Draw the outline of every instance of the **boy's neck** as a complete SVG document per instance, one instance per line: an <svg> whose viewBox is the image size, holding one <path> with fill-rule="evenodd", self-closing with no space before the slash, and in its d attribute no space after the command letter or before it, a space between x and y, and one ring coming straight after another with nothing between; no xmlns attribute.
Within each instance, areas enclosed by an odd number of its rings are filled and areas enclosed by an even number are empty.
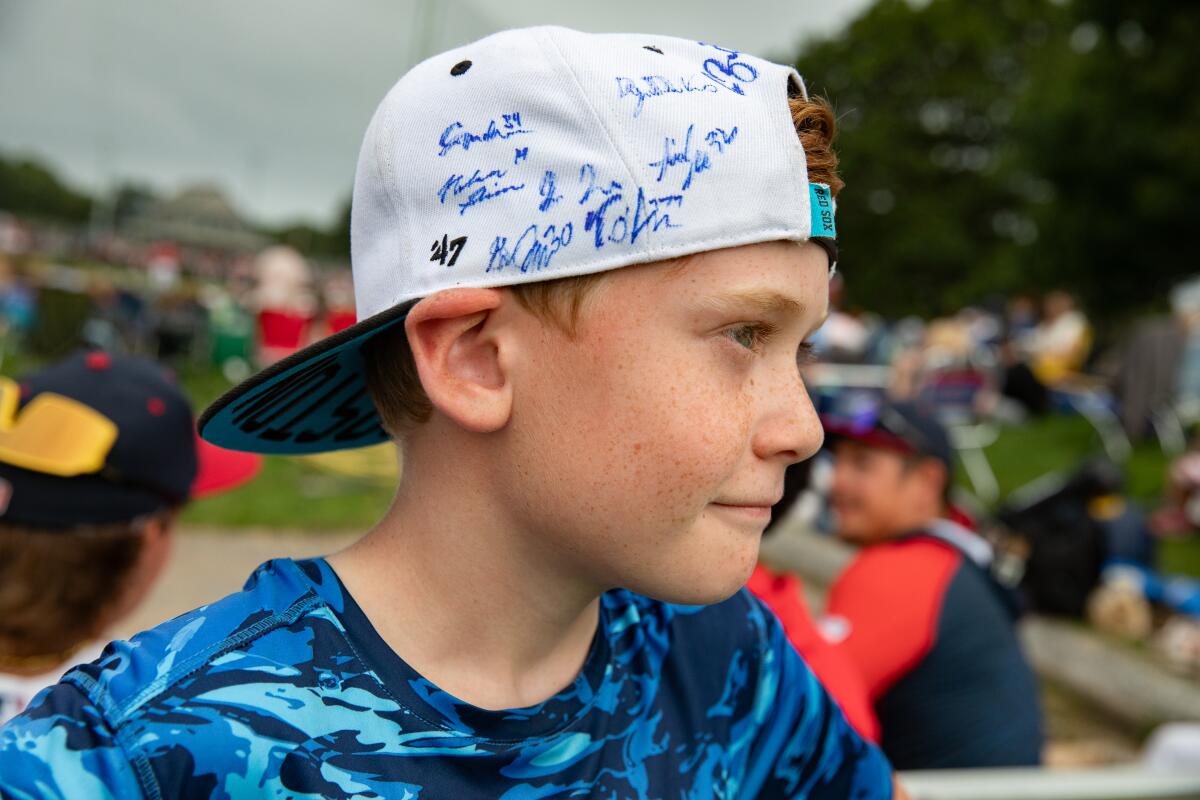
<svg viewBox="0 0 1200 800"><path fill-rule="evenodd" d="M404 481L387 516L361 540L328 560L384 641L418 673L451 695L484 709L512 709L541 703L570 684L583 667L597 628L600 587L586 582L528 531L519 530L502 504L490 498L481 461L465 457L461 448L444 446L429 454L408 452Z"/></svg>

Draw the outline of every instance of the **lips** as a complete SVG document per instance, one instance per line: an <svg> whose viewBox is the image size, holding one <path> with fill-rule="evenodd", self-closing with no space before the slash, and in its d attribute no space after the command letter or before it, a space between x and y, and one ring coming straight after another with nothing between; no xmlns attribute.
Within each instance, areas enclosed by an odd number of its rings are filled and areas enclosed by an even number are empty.
<svg viewBox="0 0 1200 800"><path fill-rule="evenodd" d="M721 499L712 501L712 504L733 507L763 507L770 508L777 504L782 498L782 494L778 494L769 499Z"/></svg>
<svg viewBox="0 0 1200 800"><path fill-rule="evenodd" d="M731 508L737 508L756 509L761 508L770 509L775 504L770 502L738 502L714 501L712 505Z"/></svg>

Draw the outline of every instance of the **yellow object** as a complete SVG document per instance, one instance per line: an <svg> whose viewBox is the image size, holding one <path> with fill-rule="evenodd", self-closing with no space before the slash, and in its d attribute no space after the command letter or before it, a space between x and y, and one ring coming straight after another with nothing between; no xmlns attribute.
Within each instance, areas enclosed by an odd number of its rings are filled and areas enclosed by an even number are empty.
<svg viewBox="0 0 1200 800"><path fill-rule="evenodd" d="M303 461L323 471L341 476L389 486L395 486L399 477L399 458L395 447L390 441L364 448L319 453L302 457Z"/></svg>
<svg viewBox="0 0 1200 800"><path fill-rule="evenodd" d="M118 436L116 424L87 405L61 395L46 392L40 394L27 404L18 417L20 389L12 379L0 378L0 461L25 469L61 477L69 477L98 472L102 467Z"/></svg>
<svg viewBox="0 0 1200 800"><path fill-rule="evenodd" d="M1088 505L1088 514L1094 519L1100 521L1110 521L1117 518L1124 513L1126 505L1124 499L1118 495L1103 495L1092 499Z"/></svg>
<svg viewBox="0 0 1200 800"><path fill-rule="evenodd" d="M1037 379L1047 386L1054 386L1065 382L1083 368L1090 353L1093 341L1093 333L1088 325L1068 352L1048 353L1035 356L1030 366Z"/></svg>

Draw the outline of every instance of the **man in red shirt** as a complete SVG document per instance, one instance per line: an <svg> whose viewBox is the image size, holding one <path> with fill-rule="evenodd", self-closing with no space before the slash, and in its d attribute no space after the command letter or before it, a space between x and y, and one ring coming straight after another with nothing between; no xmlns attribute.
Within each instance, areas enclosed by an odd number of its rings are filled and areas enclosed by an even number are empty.
<svg viewBox="0 0 1200 800"><path fill-rule="evenodd" d="M852 419L823 418L835 465L831 496L839 537L862 548L831 588L822 632L858 667L881 725L883 749L897 769L914 769L1028 765L1039 764L1042 735L1037 683L1019 647L1014 628L1017 607L1013 596L990 577L991 549L987 542L954 519L947 497L953 468L953 450L944 428L915 405L883 403Z"/></svg>

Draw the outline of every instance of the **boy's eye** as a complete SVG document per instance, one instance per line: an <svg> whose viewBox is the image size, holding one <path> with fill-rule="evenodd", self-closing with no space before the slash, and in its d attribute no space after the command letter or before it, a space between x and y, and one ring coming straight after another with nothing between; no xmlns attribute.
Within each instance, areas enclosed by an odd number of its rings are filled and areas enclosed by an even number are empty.
<svg viewBox="0 0 1200 800"><path fill-rule="evenodd" d="M760 325L744 324L726 330L726 335L735 342L746 349L751 350L757 350L765 338L765 332Z"/></svg>

